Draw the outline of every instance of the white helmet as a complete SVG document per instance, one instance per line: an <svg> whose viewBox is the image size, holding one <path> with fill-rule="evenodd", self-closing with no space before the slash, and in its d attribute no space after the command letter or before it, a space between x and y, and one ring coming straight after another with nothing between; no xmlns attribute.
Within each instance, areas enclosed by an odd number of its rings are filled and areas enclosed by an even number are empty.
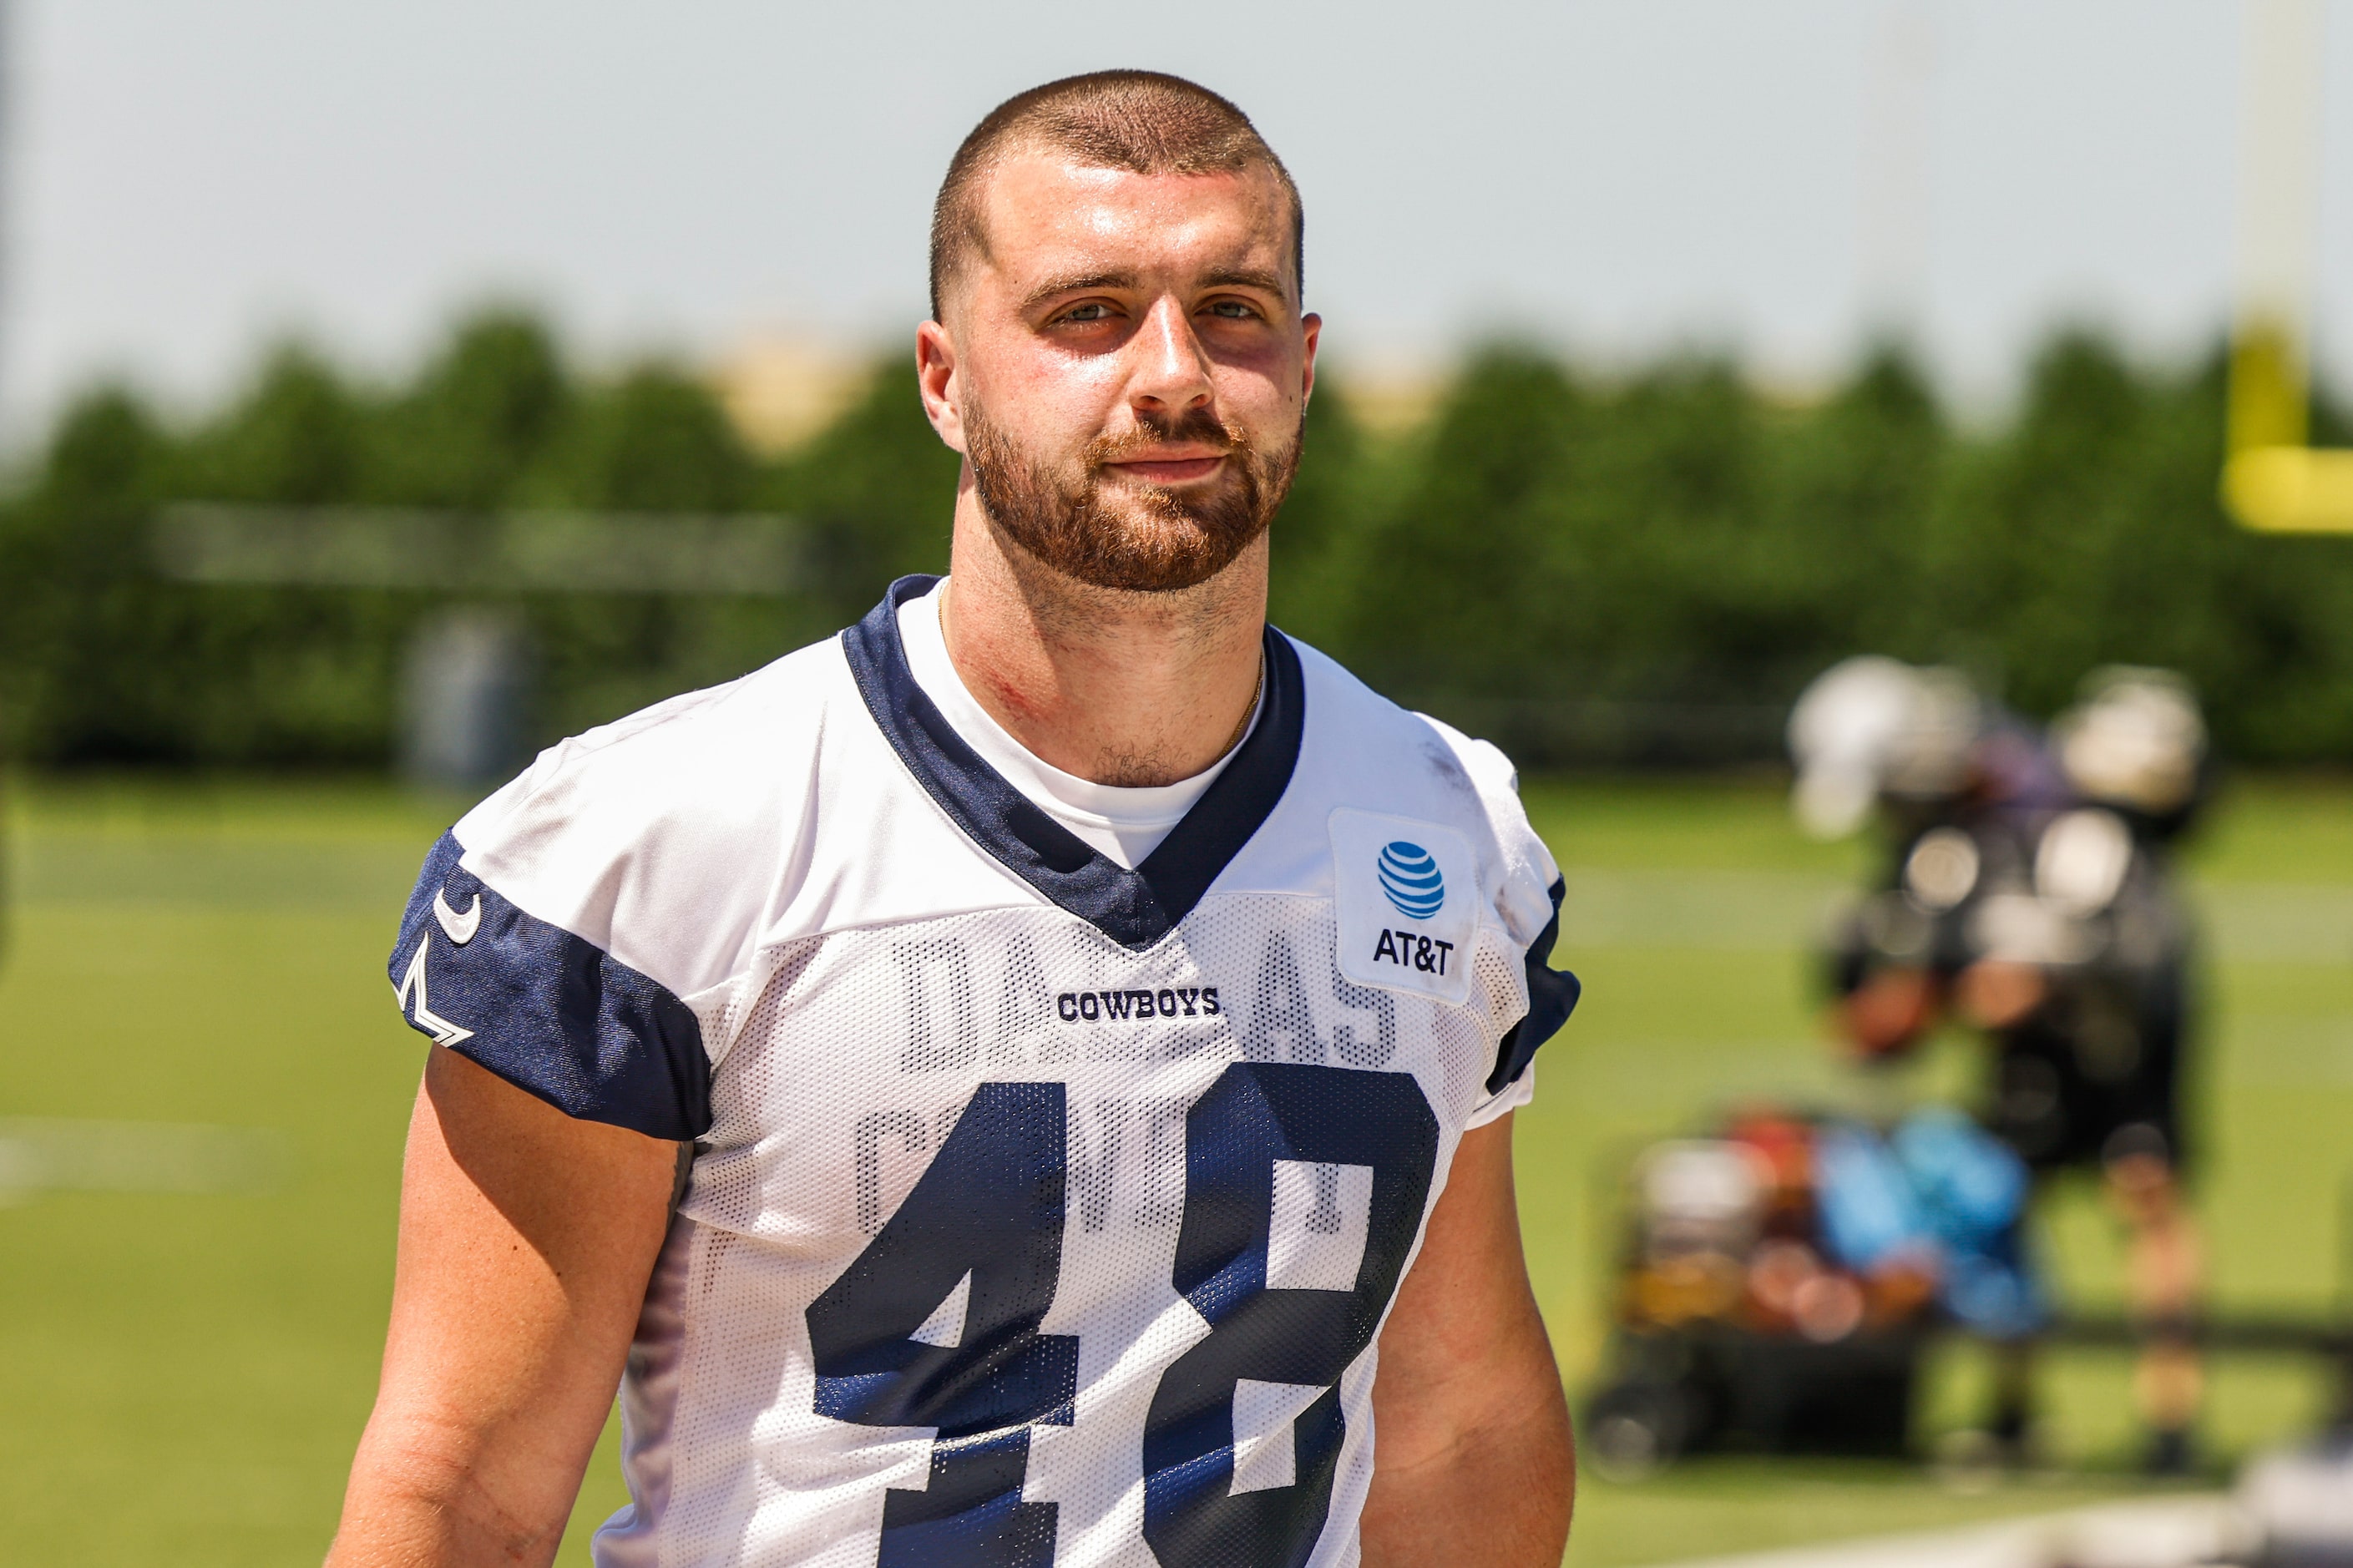
<svg viewBox="0 0 2353 1568"><path fill-rule="evenodd" d="M2091 799L2162 816L2187 804L2195 793L2206 747L2206 730L2194 695L2183 679L2167 670L2112 666L2096 671L2084 681L2083 700L2052 723L2052 738L2062 766L2075 787Z"/></svg>
<svg viewBox="0 0 2353 1568"><path fill-rule="evenodd" d="M1842 661L1816 679L1800 696L1790 715L1786 736L1797 773L1791 806L1802 827L1822 839L1841 837L1859 826L1880 794L1930 796L1957 788L1966 775L1968 751L1982 724L1980 702L1964 677L1950 669L1915 668L1882 656L1862 656Z"/></svg>

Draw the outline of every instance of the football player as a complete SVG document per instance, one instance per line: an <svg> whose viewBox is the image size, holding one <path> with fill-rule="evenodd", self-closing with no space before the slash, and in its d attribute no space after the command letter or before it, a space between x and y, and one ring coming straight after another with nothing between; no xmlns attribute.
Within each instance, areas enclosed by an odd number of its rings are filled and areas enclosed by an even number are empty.
<svg viewBox="0 0 2353 1568"><path fill-rule="evenodd" d="M1114 71L1039 87L991 112L956 153L937 199L917 382L939 437L963 456L947 577L902 579L857 626L725 687L684 696L564 743L462 818L429 854L390 963L405 1016L434 1040L408 1142L389 1347L331 1561L337 1565L547 1563L618 1385L629 1503L595 1538L599 1564L1209 1565L1558 1563L1571 1506L1571 1445L1560 1384L1524 1269L1511 1182L1511 1116L1577 988L1548 965L1561 885L1497 751L1390 703L1265 623L1270 523L1294 473L1320 322L1302 310L1302 205L1284 167L1232 104L1181 79Z"/></svg>
<svg viewBox="0 0 2353 1568"><path fill-rule="evenodd" d="M2192 1014L2192 931L2171 875L2171 846L2195 818L2207 779L2205 727L2186 685L2165 671L2117 668L2094 673L2083 701L2056 721L2048 738L1992 709L1956 676L1865 657L1827 671L1800 700L1791 722L1800 819L1827 837L1857 826L1877 800L1892 850L1877 889L1841 922L1830 954L1837 1029L1866 1061L1904 1056L1949 1016L1983 1033L1996 1049L1983 1121L2039 1174L2095 1167L2129 1237L2128 1289L2142 1342L2135 1397L2149 1431L2147 1468L2163 1475L2189 1471L2202 1378L2194 1342L2202 1250L2183 1178L2182 1068ZM2030 1334L2000 1360L1992 1438L2014 1453L2027 1437Z"/></svg>

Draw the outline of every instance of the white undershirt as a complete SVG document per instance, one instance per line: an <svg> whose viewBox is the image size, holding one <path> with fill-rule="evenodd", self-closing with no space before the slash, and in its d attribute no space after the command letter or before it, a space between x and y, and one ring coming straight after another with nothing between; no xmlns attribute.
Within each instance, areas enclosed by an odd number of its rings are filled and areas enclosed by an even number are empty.
<svg viewBox="0 0 2353 1568"><path fill-rule="evenodd" d="M956 732L997 773L1085 843L1122 867L1131 869L1151 854L1225 768L1239 744L1198 774L1166 786L1129 787L1099 784L1062 771L1035 757L974 700L950 659L939 617L940 595L945 578L929 593L903 603L898 612L901 635L912 676Z"/></svg>

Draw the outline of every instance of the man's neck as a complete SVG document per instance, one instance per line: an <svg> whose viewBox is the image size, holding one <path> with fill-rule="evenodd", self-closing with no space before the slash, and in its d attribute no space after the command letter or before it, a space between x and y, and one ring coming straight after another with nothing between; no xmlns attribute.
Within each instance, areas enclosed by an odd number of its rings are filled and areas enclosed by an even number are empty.
<svg viewBox="0 0 2353 1568"><path fill-rule="evenodd" d="M943 628L951 661L972 697L1029 752L1054 767L1098 784L1145 787L1176 783L1209 768L1238 739L1259 691L1266 597L1268 543L1263 535L1216 577L1187 590L1151 594L1097 588L1051 570L990 525L967 481L957 497L950 579L941 605Z"/></svg>

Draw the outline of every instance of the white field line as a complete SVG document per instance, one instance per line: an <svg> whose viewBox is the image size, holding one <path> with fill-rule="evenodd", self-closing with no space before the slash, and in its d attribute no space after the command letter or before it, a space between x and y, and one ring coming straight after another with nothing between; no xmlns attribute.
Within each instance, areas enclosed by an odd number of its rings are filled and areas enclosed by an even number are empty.
<svg viewBox="0 0 2353 1568"><path fill-rule="evenodd" d="M2188 1568L2220 1558L2233 1544L2232 1516L2226 1498L2203 1495L2110 1504L1961 1529L1820 1545L1676 1564L1672 1568Z"/></svg>
<svg viewBox="0 0 2353 1568"><path fill-rule="evenodd" d="M266 1131L198 1124L20 1118L0 1120L0 1203L18 1201L47 1190L201 1193L249 1190L273 1185L286 1163L282 1138Z"/></svg>

